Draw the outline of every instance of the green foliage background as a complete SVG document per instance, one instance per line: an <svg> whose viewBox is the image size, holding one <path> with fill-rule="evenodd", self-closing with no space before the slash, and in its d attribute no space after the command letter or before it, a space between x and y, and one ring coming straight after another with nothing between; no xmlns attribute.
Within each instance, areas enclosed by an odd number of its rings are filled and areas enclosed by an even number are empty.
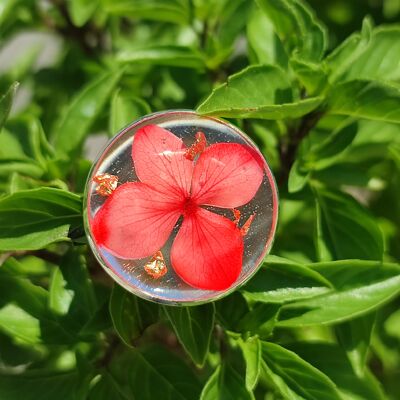
<svg viewBox="0 0 400 400"><path fill-rule="evenodd" d="M0 86L0 400L75 400L290 399L325 400L348 399L398 399L400 391L400 264L400 25L395 25L400 9L399 1L332 0L311 2L315 10L302 0L0 0L0 43L3 53ZM147 112L176 108L195 108L199 113L229 118L257 142L274 171L280 188L280 222L273 251L255 277L243 288L215 304L186 308L171 308L146 302L115 286L96 263L85 242L82 227L82 195L90 164L87 158L88 139L95 134L112 135L128 123ZM43 39L21 49L17 38L27 32ZM43 62L43 51L51 44L57 50Z"/></svg>

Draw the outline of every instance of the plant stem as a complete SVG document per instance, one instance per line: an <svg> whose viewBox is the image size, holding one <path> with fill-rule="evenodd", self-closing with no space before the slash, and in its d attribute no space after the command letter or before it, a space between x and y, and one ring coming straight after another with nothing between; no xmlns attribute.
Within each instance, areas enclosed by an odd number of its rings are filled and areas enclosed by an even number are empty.
<svg viewBox="0 0 400 400"><path fill-rule="evenodd" d="M279 186L285 185L288 179L289 173L292 166L295 160L296 156L297 150L301 142L316 125L321 118L324 114L324 112L320 110L317 110L305 116L301 121L297 129L289 131L288 140L280 142L279 148L279 152L281 163L281 172L278 180Z"/></svg>

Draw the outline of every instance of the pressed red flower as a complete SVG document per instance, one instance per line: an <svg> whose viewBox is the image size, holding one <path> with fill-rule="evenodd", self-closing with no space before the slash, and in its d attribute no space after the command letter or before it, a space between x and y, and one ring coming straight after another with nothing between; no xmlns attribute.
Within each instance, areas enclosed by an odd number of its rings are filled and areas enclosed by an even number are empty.
<svg viewBox="0 0 400 400"><path fill-rule="evenodd" d="M250 147L236 143L217 143L201 149L201 153L196 158L188 156L188 150L182 140L169 131L156 125L148 125L135 132L132 148L132 157L138 181L122 184L110 195L91 221L92 232L97 244L104 247L115 256L125 259L139 259L152 256L164 246L179 218L183 216L182 223L172 245L170 257L173 269L181 279L193 287L210 290L223 290L229 288L237 279L241 271L244 245L243 233L234 221L206 209L202 206L211 206L232 209L242 206L252 200L259 188L263 179L263 168L260 160Z"/></svg>

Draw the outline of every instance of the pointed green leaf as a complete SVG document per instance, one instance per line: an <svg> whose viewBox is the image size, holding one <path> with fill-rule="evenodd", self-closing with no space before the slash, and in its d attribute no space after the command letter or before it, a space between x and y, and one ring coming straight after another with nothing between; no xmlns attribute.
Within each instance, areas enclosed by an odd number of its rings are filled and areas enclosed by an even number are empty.
<svg viewBox="0 0 400 400"><path fill-rule="evenodd" d="M327 168L337 161L349 147L358 133L358 123L354 121L348 120L332 131L326 139L314 146L308 151L306 152L302 159L306 170L318 170Z"/></svg>
<svg viewBox="0 0 400 400"><path fill-rule="evenodd" d="M173 45L155 46L151 46L140 48L119 53L117 57L117 61L124 63L141 63L153 65L162 65L178 67L195 68L204 69L204 60L200 53L190 47Z"/></svg>
<svg viewBox="0 0 400 400"><path fill-rule="evenodd" d="M320 188L315 188L316 204L320 210L317 214L317 248L319 251L321 260L338 259L357 258L375 260L381 260L383 253L383 239L381 231L373 218L368 211L349 195L339 192L330 191ZM324 255L320 252L324 251Z"/></svg>
<svg viewBox="0 0 400 400"><path fill-rule="evenodd" d="M8 304L0 309L0 330L6 333L12 337L16 338L26 343L34 344L40 342L41 331L40 330L40 321L26 312L24 310L13 304Z"/></svg>
<svg viewBox="0 0 400 400"><path fill-rule="evenodd" d="M183 307L163 307L169 319L180 342L193 361L199 366L203 365L208 354L211 336L214 326L214 322L215 308L213 304L206 304L206 305Z"/></svg>
<svg viewBox="0 0 400 400"><path fill-rule="evenodd" d="M240 340L239 343L240 347L241 347L246 364L246 375L245 377L246 387L248 391L252 391L256 386L258 382L260 375L261 371L262 353L261 343L257 336L249 337L246 341Z"/></svg>
<svg viewBox="0 0 400 400"><path fill-rule="evenodd" d="M67 239L69 229L71 225L77 225L81 224L81 200L79 196L59 189L47 188L41 188L17 192L0 199L0 224L2 227L0 234L0 250L32 250L42 248L53 242Z"/></svg>
<svg viewBox="0 0 400 400"><path fill-rule="evenodd" d="M379 384L370 372L366 370L366 377L357 376L354 372L342 349L333 343L312 343L300 342L288 345L289 349L296 352L302 358L327 375L336 385L345 399L367 400L384 400L386 399Z"/></svg>
<svg viewBox="0 0 400 400"><path fill-rule="evenodd" d="M66 288L67 283L65 281L59 268L57 267L53 272L50 283L49 294L49 308L53 311L58 314L63 315L67 314L75 293L71 290Z"/></svg>
<svg viewBox="0 0 400 400"><path fill-rule="evenodd" d="M306 3L301 0L257 0L258 5L266 14L274 25L276 32L287 49L289 54L294 53L304 60L315 61L321 60L327 46L327 35L325 27L317 20L313 10Z"/></svg>
<svg viewBox="0 0 400 400"><path fill-rule="evenodd" d="M254 307L237 322L236 329L238 332L242 332L248 335L257 335L261 338L268 338L272 333L276 323L280 305L276 304L272 304L256 303Z"/></svg>
<svg viewBox="0 0 400 400"><path fill-rule="evenodd" d="M356 34L351 37L346 44L346 49L342 48L339 54L338 52L328 57L328 62L332 69L332 73L336 80L344 81L348 81L356 79L361 79L391 81L399 81L400 77L400 26L392 25L376 27L368 36L364 34L360 35ZM344 51L349 55L345 58L343 57Z"/></svg>
<svg viewBox="0 0 400 400"><path fill-rule="evenodd" d="M376 317L376 313L375 312L362 316L335 326L335 333L339 343L346 352L348 358L356 374L361 377L365 372L365 367L373 329Z"/></svg>
<svg viewBox="0 0 400 400"><path fill-rule="evenodd" d="M329 81L333 82L339 80L342 75L352 66L368 47L370 43L372 31L371 22L368 18L364 18L362 29L360 33L357 32L352 34L327 56L325 61L330 71Z"/></svg>
<svg viewBox="0 0 400 400"><path fill-rule="evenodd" d="M302 100L293 101L290 83L283 71L274 66L251 66L238 73L229 77L227 82L216 88L211 94L196 110L201 114L223 116L223 117L246 118L278 119L289 118L296 118L306 114L317 108L321 103L323 99L319 97L315 97Z"/></svg>
<svg viewBox="0 0 400 400"><path fill-rule="evenodd" d="M334 114L351 116L355 117L396 123L400 123L400 87L383 82L364 80L353 80L336 85L329 96L327 102L327 112Z"/></svg>
<svg viewBox="0 0 400 400"><path fill-rule="evenodd" d="M365 261L350 260L326 263L320 266L316 263L316 269L333 270L339 276L344 275L340 279L344 281L337 290L328 294L286 305L282 308L277 326L286 327L295 327L339 323L371 312L397 296L400 292L400 269L397 265L383 264L380 269L376 270L376 263ZM345 271L341 275L339 271ZM335 266L339 268L336 272ZM351 269L354 264L355 268Z"/></svg>
<svg viewBox="0 0 400 400"><path fill-rule="evenodd" d="M142 346L140 350L126 350L124 359L116 359L110 369L110 373L118 384L129 390L129 399L152 400L198 400L200 395L201 387L197 377L189 366L182 359L160 346L154 345L149 347Z"/></svg>
<svg viewBox="0 0 400 400"><path fill-rule="evenodd" d="M279 345L268 342L262 342L262 355L269 378L273 381L282 395L289 399L323 400L342 400L335 384L322 372L301 358L295 353Z"/></svg>
<svg viewBox="0 0 400 400"><path fill-rule="evenodd" d="M239 399L244 400L254 400L254 396L253 393L247 390L245 385L245 381L233 367L226 363L218 367L210 377L203 389L199 400L213 400L218 399L231 400L235 400Z"/></svg>
<svg viewBox="0 0 400 400"><path fill-rule="evenodd" d="M149 105L143 100L137 97L130 95L121 93L118 89L114 94L111 101L111 105L109 125L109 134L114 135L129 124L143 116L151 112Z"/></svg>
<svg viewBox="0 0 400 400"><path fill-rule="evenodd" d="M58 154L71 154L77 151L81 145L90 128L100 113L115 87L121 78L122 72L108 72L86 85L73 99L63 114L54 130L52 138L53 138L55 148Z"/></svg>
<svg viewBox="0 0 400 400"><path fill-rule="evenodd" d="M301 164L303 163L300 159L296 159L291 168L289 174L288 183L288 187L289 193L294 193L299 191L303 189L307 184L311 175L310 171Z"/></svg>
<svg viewBox="0 0 400 400"><path fill-rule="evenodd" d="M286 70L288 63L288 57L279 38L274 31L274 27L269 18L256 6L250 16L247 26L247 37L250 49L254 52L257 61L253 64L271 64L278 65Z"/></svg>
<svg viewBox="0 0 400 400"><path fill-rule="evenodd" d="M132 346L133 340L139 337L147 327L157 321L158 313L158 307L154 304L140 299L136 296L128 292L117 284L115 284L111 295L109 306L111 316L114 327L119 336L128 346Z"/></svg>
<svg viewBox="0 0 400 400"><path fill-rule="evenodd" d="M242 291L246 298L255 301L270 303L283 303L311 297L330 292L330 283L321 275L310 269L292 261L277 257L269 256L263 266L252 280L243 287Z"/></svg>

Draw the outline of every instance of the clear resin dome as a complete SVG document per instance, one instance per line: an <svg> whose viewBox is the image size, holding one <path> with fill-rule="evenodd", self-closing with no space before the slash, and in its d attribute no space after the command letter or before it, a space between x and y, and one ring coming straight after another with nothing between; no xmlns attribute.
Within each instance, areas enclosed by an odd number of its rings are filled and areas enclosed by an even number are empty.
<svg viewBox="0 0 400 400"><path fill-rule="evenodd" d="M275 182L266 162L253 142L236 127L219 119L200 116L193 111L167 111L149 115L131 124L112 139L93 166L87 182L85 210L86 230L90 245L97 259L107 272L124 288L143 298L167 304L198 304L222 297L247 281L254 273L271 247L277 222L278 202Z"/></svg>

